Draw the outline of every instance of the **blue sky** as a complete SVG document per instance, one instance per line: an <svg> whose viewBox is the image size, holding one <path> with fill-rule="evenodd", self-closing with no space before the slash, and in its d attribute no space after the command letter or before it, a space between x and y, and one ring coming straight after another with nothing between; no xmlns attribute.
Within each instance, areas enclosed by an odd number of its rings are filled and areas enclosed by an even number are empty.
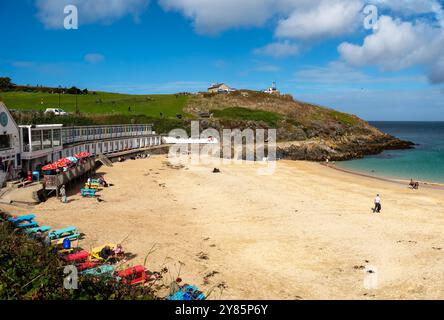
<svg viewBox="0 0 444 320"><path fill-rule="evenodd" d="M208 0L26 0L10 2L0 1L0 25L2 32L0 48L0 76L9 76L18 84L76 86L93 90L134 93L170 93L182 91L201 91L214 82L224 82L236 88L264 89L275 80L281 91L293 94L296 99L328 106L363 117L368 120L444 120L444 42L442 2L434 0L376 0L372 2L378 9L378 27L376 31L365 27L363 9L371 2L364 0L255 0L217 2ZM66 30L63 26L63 7L68 4L75 4L78 9L79 26L77 30Z"/></svg>

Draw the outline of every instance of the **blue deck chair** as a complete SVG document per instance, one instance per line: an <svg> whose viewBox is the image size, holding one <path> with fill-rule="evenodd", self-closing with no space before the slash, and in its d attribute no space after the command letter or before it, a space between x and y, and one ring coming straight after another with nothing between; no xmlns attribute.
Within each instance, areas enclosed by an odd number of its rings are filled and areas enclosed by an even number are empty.
<svg viewBox="0 0 444 320"><path fill-rule="evenodd" d="M205 299L205 295L201 292L200 292L196 286L186 284L180 288L180 290L172 295L170 295L166 298L167 300L180 301L192 301L203 300Z"/></svg>
<svg viewBox="0 0 444 320"><path fill-rule="evenodd" d="M73 233L73 234L66 236L60 239L62 239L65 240L63 239L75 240L81 237L81 234L79 233Z"/></svg>
<svg viewBox="0 0 444 320"><path fill-rule="evenodd" d="M92 269L91 269L86 270L82 272L80 273L84 275L97 276L112 276L114 272L114 267L111 265L102 265L102 266Z"/></svg>
<svg viewBox="0 0 444 320"><path fill-rule="evenodd" d="M88 189L82 188L81 191L81 196L83 197L87 197L87 196L91 197L95 197L96 195L97 189Z"/></svg>
<svg viewBox="0 0 444 320"><path fill-rule="evenodd" d="M24 229L37 227L39 226L37 222L33 221L29 221L31 222L19 223L21 224L15 224L15 228L16 227L20 229Z"/></svg>
<svg viewBox="0 0 444 320"><path fill-rule="evenodd" d="M42 227L37 227L26 229L25 232L30 235L34 234L40 231L41 232L43 233L48 231L52 229L51 228L50 226L40 226Z"/></svg>
<svg viewBox="0 0 444 320"><path fill-rule="evenodd" d="M66 227L68 228L64 228L56 230L50 232L48 236L52 240L68 237L74 235L75 235L75 231L78 229L75 227Z"/></svg>
<svg viewBox="0 0 444 320"><path fill-rule="evenodd" d="M27 221L30 222L35 219L35 215L32 214L30 215L19 216L15 218L9 218L8 221L14 223L12 224L16 224Z"/></svg>

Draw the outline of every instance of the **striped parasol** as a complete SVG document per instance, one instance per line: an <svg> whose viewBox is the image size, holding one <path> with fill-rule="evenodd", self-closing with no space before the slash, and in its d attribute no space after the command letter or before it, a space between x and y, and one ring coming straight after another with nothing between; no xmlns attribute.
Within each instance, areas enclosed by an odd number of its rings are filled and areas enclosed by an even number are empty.
<svg viewBox="0 0 444 320"><path fill-rule="evenodd" d="M76 157L72 156L69 156L65 158L71 161L71 162L76 163L78 162L78 159Z"/></svg>
<svg viewBox="0 0 444 320"><path fill-rule="evenodd" d="M77 159L80 159L85 158L91 156L91 154L89 152L85 151L74 155Z"/></svg>
<svg viewBox="0 0 444 320"><path fill-rule="evenodd" d="M70 161L70 160L66 158L62 158L55 162L53 164L60 168L61 167L65 167L72 163L72 161Z"/></svg>
<svg viewBox="0 0 444 320"><path fill-rule="evenodd" d="M42 170L47 171L55 170L59 167L54 163L53 163L46 165L42 167Z"/></svg>

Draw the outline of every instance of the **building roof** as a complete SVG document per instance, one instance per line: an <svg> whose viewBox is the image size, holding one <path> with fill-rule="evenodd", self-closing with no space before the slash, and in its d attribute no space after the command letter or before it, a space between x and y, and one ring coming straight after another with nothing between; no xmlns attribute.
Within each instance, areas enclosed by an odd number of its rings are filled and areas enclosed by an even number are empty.
<svg viewBox="0 0 444 320"><path fill-rule="evenodd" d="M225 85L225 83L218 83L220 84L215 84L211 85L208 89L212 89L217 88L223 85Z"/></svg>

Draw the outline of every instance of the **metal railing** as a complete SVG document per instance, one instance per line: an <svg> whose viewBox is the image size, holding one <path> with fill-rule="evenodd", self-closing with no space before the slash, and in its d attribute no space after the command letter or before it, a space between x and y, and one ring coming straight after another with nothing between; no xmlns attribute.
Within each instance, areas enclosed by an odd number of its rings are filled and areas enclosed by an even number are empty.
<svg viewBox="0 0 444 320"><path fill-rule="evenodd" d="M143 136L152 134L152 125L117 125L115 126L92 126L78 127L62 128L62 143L66 144L92 141L97 140L110 139L124 137L132 137Z"/></svg>

